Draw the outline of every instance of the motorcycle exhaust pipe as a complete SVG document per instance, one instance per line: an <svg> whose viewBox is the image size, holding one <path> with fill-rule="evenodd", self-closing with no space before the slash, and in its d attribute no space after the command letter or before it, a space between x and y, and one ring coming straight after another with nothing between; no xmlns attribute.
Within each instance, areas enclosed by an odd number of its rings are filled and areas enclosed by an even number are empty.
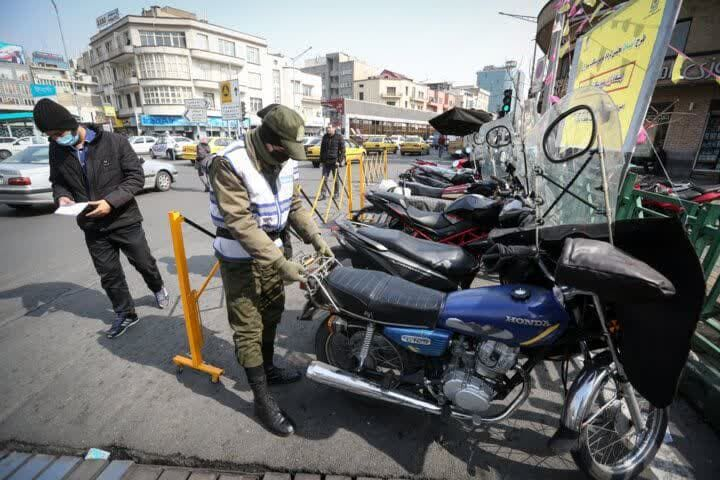
<svg viewBox="0 0 720 480"><path fill-rule="evenodd" d="M442 411L441 407L415 396L398 392L393 390L386 390L368 381L357 375L318 361L313 361L307 369L306 377L318 383L366 397L420 410L429 413L439 415Z"/></svg>

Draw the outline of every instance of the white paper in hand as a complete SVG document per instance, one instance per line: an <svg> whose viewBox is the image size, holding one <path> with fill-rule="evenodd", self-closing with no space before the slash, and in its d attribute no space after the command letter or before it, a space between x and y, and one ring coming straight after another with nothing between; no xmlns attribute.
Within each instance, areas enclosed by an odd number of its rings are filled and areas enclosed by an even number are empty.
<svg viewBox="0 0 720 480"><path fill-rule="evenodd" d="M88 204L87 202L82 202L78 203L74 203L70 205L60 206L54 213L59 215L72 216L76 216L82 212L86 208Z"/></svg>

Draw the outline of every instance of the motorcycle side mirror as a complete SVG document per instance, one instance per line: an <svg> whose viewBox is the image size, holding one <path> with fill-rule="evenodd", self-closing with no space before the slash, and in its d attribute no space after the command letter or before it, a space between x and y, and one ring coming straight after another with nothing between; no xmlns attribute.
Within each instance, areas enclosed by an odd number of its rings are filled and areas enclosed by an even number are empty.
<svg viewBox="0 0 720 480"><path fill-rule="evenodd" d="M506 146L511 143L511 134L508 128L504 126L500 125L495 127L491 129L487 132L485 140L488 145L493 148L498 148Z"/></svg>
<svg viewBox="0 0 720 480"><path fill-rule="evenodd" d="M544 134L542 143L545 156L551 163L565 163L584 154L589 151L595 142L597 131L595 116L591 108L586 105L578 105L568 110L556 118L548 127Z"/></svg>
<svg viewBox="0 0 720 480"><path fill-rule="evenodd" d="M469 146L465 148L465 153L467 154L471 154L473 150L471 146L470 148Z"/></svg>

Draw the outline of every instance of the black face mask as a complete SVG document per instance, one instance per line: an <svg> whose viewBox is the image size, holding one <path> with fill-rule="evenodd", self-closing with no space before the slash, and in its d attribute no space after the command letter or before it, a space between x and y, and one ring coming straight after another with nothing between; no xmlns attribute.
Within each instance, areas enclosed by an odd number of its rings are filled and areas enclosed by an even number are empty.
<svg viewBox="0 0 720 480"><path fill-rule="evenodd" d="M288 154L285 152L275 151L275 150L271 152L270 153L274 160L281 164L285 162L290 158Z"/></svg>

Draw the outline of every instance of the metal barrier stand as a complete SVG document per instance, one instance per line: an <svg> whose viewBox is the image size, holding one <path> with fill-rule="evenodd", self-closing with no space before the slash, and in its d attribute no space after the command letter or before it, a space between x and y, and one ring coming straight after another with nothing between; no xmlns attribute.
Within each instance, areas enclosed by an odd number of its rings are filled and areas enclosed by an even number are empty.
<svg viewBox="0 0 720 480"><path fill-rule="evenodd" d="M182 225L185 221L184 217L177 211L172 211L168 214L177 270L177 274L190 353L190 357L179 355L173 356L173 361L179 368L188 367L208 374L213 383L217 383L224 370L204 362L202 354L202 349L204 342L200 317L199 298L205 290L210 280L217 273L220 263L216 261L199 290L192 290L190 283L182 229ZM203 229L195 226L208 235L213 235Z"/></svg>

